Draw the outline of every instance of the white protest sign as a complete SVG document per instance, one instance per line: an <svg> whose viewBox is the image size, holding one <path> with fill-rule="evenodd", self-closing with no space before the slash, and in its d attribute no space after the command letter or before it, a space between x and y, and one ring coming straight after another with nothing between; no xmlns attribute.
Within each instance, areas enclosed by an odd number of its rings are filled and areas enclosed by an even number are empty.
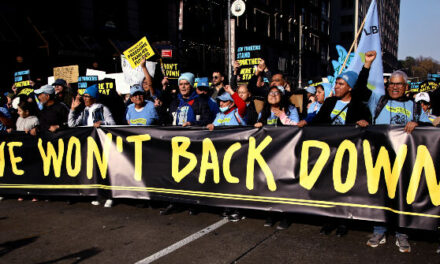
<svg viewBox="0 0 440 264"><path fill-rule="evenodd" d="M52 85L55 81L55 80L54 76L50 76L49 78L48 76L48 80L47 84Z"/></svg>
<svg viewBox="0 0 440 264"><path fill-rule="evenodd" d="M116 84L116 91L120 94L129 94L130 92L130 85L126 82L124 77L124 73L114 73L110 74L106 74L106 78L110 78L115 80Z"/></svg>
<svg viewBox="0 0 440 264"><path fill-rule="evenodd" d="M121 66L124 74L125 80L130 86L136 84L141 84L145 76L142 70L141 66L139 66L134 69L133 69L128 61L123 54L122 56L121 54ZM151 77L154 78L154 75L156 67L157 62L153 62L147 61L146 64L147 69Z"/></svg>
<svg viewBox="0 0 440 264"><path fill-rule="evenodd" d="M87 69L86 72L86 76L98 76L98 80L103 80L105 77L106 76L106 72L105 71L101 71L92 69Z"/></svg>

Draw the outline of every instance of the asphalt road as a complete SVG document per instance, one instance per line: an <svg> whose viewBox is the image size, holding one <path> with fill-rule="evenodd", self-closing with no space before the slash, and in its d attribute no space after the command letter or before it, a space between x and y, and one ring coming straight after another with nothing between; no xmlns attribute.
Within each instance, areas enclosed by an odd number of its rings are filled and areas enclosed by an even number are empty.
<svg viewBox="0 0 440 264"><path fill-rule="evenodd" d="M245 212L247 218L235 223L227 222L218 214L219 210L209 209L195 216L191 216L185 211L162 217L157 208L140 208L131 201L123 200L111 208L94 206L87 202L80 202L70 205L64 201L38 202L34 203L27 200L20 202L14 199L0 201L0 263L135 263L156 256L159 251L162 256L153 263L339 263L440 263L440 255L435 253L437 246L434 234L430 232L414 231L410 233L412 252L408 254L400 253L394 243L394 236L389 236L386 244L374 249L370 248L365 245L369 235L370 224L361 222L350 222L350 232L344 237L340 238L333 234L327 236L319 234L320 226L323 220L315 217L294 216L295 222L286 230L278 230L274 227L263 227L264 215L260 212ZM217 224L216 229L204 230L213 224ZM177 246L173 250L168 248L173 245ZM195 234L201 236L194 239ZM189 242L182 246L183 242Z"/></svg>

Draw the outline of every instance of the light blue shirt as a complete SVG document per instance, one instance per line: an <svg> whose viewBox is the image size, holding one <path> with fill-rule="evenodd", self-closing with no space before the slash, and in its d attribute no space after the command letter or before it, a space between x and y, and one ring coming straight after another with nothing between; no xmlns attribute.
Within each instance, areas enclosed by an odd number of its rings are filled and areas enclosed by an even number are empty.
<svg viewBox="0 0 440 264"><path fill-rule="evenodd" d="M299 115L296 108L294 106L290 105L288 108L290 113L288 114L289 119L295 122L299 122ZM267 125L277 125L277 123L279 118L271 111L271 113L270 117L268 117L267 121ZM258 120L260 120L261 116L261 111L258 116Z"/></svg>
<svg viewBox="0 0 440 264"><path fill-rule="evenodd" d="M334 119L336 115L337 117L332 123L332 125L345 125L346 123L346 119L347 111L348 107L345 107L350 103L348 102L344 102L340 100L338 100L334 108L331 113L331 119Z"/></svg>
<svg viewBox="0 0 440 264"><path fill-rule="evenodd" d="M127 122L128 120L129 125L136 126L152 125L154 121L158 119L158 115L155 109L154 104L153 102L146 100L146 105L140 110L136 109L134 104L130 104L127 108L126 117Z"/></svg>
<svg viewBox="0 0 440 264"><path fill-rule="evenodd" d="M376 119L375 124L405 125L409 122L413 121L414 102L410 100L402 102L390 99L384 107ZM371 113L373 118L375 113L376 108L381 96L373 92L370 97L368 104ZM428 123L432 123L431 121L423 110L421 110L419 121Z"/></svg>

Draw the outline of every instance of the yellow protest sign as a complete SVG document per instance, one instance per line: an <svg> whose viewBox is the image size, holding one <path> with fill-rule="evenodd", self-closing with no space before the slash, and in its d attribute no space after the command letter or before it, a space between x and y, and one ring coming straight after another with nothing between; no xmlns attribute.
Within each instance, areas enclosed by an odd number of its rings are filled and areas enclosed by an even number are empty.
<svg viewBox="0 0 440 264"><path fill-rule="evenodd" d="M78 65L72 65L70 66L56 67L53 69L54 79L63 79L68 83L74 83L78 82L79 73L79 69Z"/></svg>
<svg viewBox="0 0 440 264"><path fill-rule="evenodd" d="M133 69L139 66L142 59L145 57L145 59L151 58L155 53L154 52L146 37L144 37L131 47L125 51L123 53L125 57L126 57L130 64Z"/></svg>

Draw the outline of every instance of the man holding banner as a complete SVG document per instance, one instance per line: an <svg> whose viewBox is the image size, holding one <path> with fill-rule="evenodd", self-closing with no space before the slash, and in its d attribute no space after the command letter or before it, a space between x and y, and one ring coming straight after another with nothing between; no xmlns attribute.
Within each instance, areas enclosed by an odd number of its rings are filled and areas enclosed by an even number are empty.
<svg viewBox="0 0 440 264"><path fill-rule="evenodd" d="M2 95L0 95L0 133L3 132L5 132L7 128L10 128L14 126L11 116L7 108L3 106L6 104L6 98Z"/></svg>

